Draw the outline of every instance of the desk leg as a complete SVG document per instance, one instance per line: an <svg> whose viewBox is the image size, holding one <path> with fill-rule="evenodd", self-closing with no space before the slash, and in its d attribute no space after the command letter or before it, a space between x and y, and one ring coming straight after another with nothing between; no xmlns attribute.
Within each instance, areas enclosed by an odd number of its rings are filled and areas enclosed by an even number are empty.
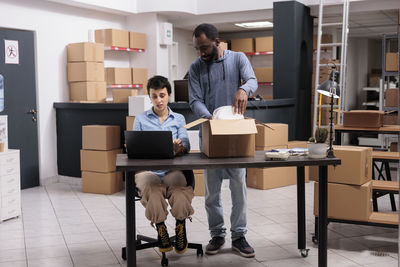
<svg viewBox="0 0 400 267"><path fill-rule="evenodd" d="M305 167L303 166L301 167L297 167L297 204L298 226L298 249L300 250L301 254L303 257L307 257L308 254L308 250L306 250L306 228L305 205Z"/></svg>
<svg viewBox="0 0 400 267"><path fill-rule="evenodd" d="M132 267L136 266L136 236L135 213L135 186L134 182L135 172L125 172L125 181L126 203L126 241L127 263L127 267Z"/></svg>
<svg viewBox="0 0 400 267"><path fill-rule="evenodd" d="M318 252L318 267L327 267L327 210L328 206L327 203L328 195L327 172L327 166L319 166L319 212L318 219L319 217L318 234L319 241Z"/></svg>

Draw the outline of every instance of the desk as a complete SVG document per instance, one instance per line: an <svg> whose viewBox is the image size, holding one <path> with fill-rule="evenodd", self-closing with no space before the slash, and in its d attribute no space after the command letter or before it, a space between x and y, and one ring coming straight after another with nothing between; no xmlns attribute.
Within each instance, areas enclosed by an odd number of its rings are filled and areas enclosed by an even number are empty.
<svg viewBox="0 0 400 267"><path fill-rule="evenodd" d="M352 132L378 134L392 134L399 135L400 137L400 125L385 125L381 127L377 128L369 128L349 127L345 127L342 125L337 125L334 127L335 133L335 144L337 145L341 145L341 133L352 133Z"/></svg>
<svg viewBox="0 0 400 267"><path fill-rule="evenodd" d="M116 161L117 171L121 171L125 172L126 213L126 234L127 256L127 266L130 267L136 266L136 228L135 224L134 177L136 171L149 170L174 170L197 169L228 168L252 168L275 167L286 167L297 166L297 171L298 228L298 247L304 257L307 256L306 244L305 213L305 201L304 166L319 166L319 197L319 224L319 249L318 253L319 257L318 262L320 267L327 267L327 165L338 165L342 162L336 158L313 159L303 156L291 157L287 160L281 161L269 161L265 160L264 151L256 151L255 157L225 158L209 158L200 153L191 153L184 156L171 159L151 160L147 159L128 159L126 154L119 154Z"/></svg>

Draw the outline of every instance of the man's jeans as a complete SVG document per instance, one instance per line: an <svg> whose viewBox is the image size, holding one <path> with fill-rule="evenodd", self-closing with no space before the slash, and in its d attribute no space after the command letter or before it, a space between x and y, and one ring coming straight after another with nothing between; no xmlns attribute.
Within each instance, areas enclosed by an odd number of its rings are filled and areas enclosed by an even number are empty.
<svg viewBox="0 0 400 267"><path fill-rule="evenodd" d="M205 195L205 206L208 218L208 221L211 237L217 236L224 237L226 236L226 229L224 226L223 210L221 196L221 187L223 179L226 178L230 180L229 186L231 191L232 207L231 215L230 219L231 223L231 237L232 241L237 239L245 235L247 231L246 228L247 220L246 211L247 207L246 200L247 202L246 179L245 177L246 173L246 168L234 168L230 169L209 169L204 171Z"/></svg>

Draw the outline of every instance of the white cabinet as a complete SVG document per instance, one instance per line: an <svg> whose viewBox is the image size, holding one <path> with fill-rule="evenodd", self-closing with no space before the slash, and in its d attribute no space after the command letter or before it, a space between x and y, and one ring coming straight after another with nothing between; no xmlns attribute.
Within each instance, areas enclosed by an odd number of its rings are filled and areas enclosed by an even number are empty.
<svg viewBox="0 0 400 267"><path fill-rule="evenodd" d="M19 150L10 149L5 152L0 152L0 222L11 218L21 216L21 204L20 181L20 155Z"/></svg>

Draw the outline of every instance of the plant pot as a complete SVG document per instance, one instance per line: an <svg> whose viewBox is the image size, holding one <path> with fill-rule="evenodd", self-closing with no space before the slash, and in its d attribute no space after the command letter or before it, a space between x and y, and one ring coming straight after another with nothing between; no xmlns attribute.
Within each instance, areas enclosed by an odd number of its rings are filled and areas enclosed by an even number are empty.
<svg viewBox="0 0 400 267"><path fill-rule="evenodd" d="M327 144L323 143L309 143L307 144L308 150L308 154L309 158L316 158L314 159L324 158L326 157L327 149Z"/></svg>
<svg viewBox="0 0 400 267"><path fill-rule="evenodd" d="M6 143L0 143L0 152L4 152L5 144Z"/></svg>

